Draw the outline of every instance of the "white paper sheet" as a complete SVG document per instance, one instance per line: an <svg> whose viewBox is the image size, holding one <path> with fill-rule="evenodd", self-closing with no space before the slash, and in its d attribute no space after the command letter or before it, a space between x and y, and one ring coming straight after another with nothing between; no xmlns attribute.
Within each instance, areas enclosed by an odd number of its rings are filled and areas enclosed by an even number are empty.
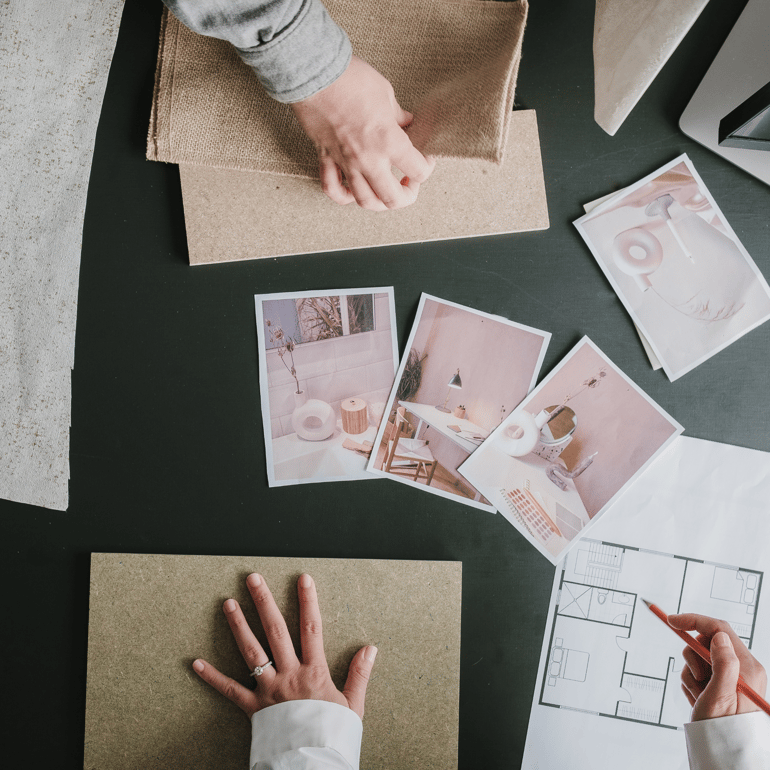
<svg viewBox="0 0 770 770"><path fill-rule="evenodd" d="M255 296L256 323L259 353L260 389L269 485L274 486L373 478L366 471L368 457L365 448L372 447L396 369L398 353L393 287L370 288L282 293ZM367 424L356 423L354 432L345 431L352 426L343 420L343 410L358 409L358 417Z"/></svg>
<svg viewBox="0 0 770 770"><path fill-rule="evenodd" d="M59 510L68 508L71 372L74 362L76 308L83 221L90 168L98 120L124 0L72 0L42 4L33 0L15 0L0 4L0 103L0 166L2 173L0 196L0 374L0 497Z"/></svg>
<svg viewBox="0 0 770 770"><path fill-rule="evenodd" d="M770 287L726 220L710 192L685 154L603 202L574 223L636 325L640 328L668 376L673 382L770 318Z"/></svg>
<svg viewBox="0 0 770 770"><path fill-rule="evenodd" d="M682 725L689 720L689 707L679 687L683 642L642 604L640 596L657 604L667 613L692 611L728 620L762 663L770 663L770 605L763 575L770 569L768 501L770 497L770 454L686 437L681 437L615 505L613 515L602 520L556 569L522 766L523 770L564 767L574 770L621 767L625 770L686 770L688 764Z"/></svg>
<svg viewBox="0 0 770 770"><path fill-rule="evenodd" d="M609 509L682 432L683 427L656 404L602 353L586 336L578 344L458 470L548 559L555 564ZM554 408L569 407L573 427L560 444L542 443L551 422L545 418Z"/></svg>
<svg viewBox="0 0 770 770"><path fill-rule="evenodd" d="M486 437L534 386L550 339L549 333L423 293L385 412L389 420L400 407L414 429L413 440L427 445L429 456L437 463L428 484L430 470L416 478L401 474L409 467L407 458L394 472L386 471L385 447L389 446L390 431L394 423L383 420L375 441L378 453L373 452L367 468L369 472L467 505L494 513L496 509L457 473L458 466L478 447L478 437ZM411 350L422 361L417 388L405 395L401 385ZM403 448L425 451L421 446L410 444Z"/></svg>

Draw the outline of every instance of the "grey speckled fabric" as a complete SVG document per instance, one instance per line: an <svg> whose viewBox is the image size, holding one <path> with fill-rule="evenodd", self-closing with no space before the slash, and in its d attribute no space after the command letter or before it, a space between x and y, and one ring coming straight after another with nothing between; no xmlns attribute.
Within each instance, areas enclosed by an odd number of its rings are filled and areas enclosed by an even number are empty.
<svg viewBox="0 0 770 770"><path fill-rule="evenodd" d="M16 0L0 3L0 164L4 181L0 186L0 462L0 497L64 511L68 504L70 411L79 267L86 194L97 125L124 0L71 0L41 4L35 0Z"/></svg>

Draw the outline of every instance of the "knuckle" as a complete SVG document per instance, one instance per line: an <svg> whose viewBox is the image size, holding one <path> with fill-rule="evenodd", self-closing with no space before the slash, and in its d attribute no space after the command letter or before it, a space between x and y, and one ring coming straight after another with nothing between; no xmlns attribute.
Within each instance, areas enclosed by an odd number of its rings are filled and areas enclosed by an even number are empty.
<svg viewBox="0 0 770 770"><path fill-rule="evenodd" d="M264 583L255 589L252 589L252 596L255 603L259 605L262 605L268 602L271 596L271 595L265 584Z"/></svg>
<svg viewBox="0 0 770 770"><path fill-rule="evenodd" d="M320 636L322 632L322 624L320 619L309 619L302 622L302 631L305 635L314 636Z"/></svg>
<svg viewBox="0 0 770 770"><path fill-rule="evenodd" d="M355 665L352 672L354 677L355 678L362 683L367 684L370 678L370 671L368 668L361 665Z"/></svg>
<svg viewBox="0 0 770 770"><path fill-rule="evenodd" d="M244 645L243 654L247 661L257 661L263 654L261 648L254 644Z"/></svg>
<svg viewBox="0 0 770 770"><path fill-rule="evenodd" d="M222 686L221 693L227 698L232 701L237 701L239 693L236 684L233 680L227 680Z"/></svg>
<svg viewBox="0 0 770 770"><path fill-rule="evenodd" d="M288 630L283 623L276 621L270 621L263 625L266 635L267 633L268 639L275 641L283 641L288 635Z"/></svg>
<svg viewBox="0 0 770 770"><path fill-rule="evenodd" d="M388 197L380 199L384 205L387 209L392 210L400 208L403 204L400 200L394 197Z"/></svg>

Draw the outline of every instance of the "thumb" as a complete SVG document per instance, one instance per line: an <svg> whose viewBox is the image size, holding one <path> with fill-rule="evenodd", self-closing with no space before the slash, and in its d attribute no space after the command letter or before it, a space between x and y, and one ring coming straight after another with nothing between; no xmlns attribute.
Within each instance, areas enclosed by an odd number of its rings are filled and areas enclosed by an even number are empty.
<svg viewBox="0 0 770 770"><path fill-rule="evenodd" d="M350 665L347 679L342 693L347 699L349 707L362 719L364 714L364 704L367 686L378 649L373 646L367 646L359 650L354 657Z"/></svg>
<svg viewBox="0 0 770 770"><path fill-rule="evenodd" d="M737 686L740 670L740 662L735 652L729 635L724 632L718 632L713 637L710 644L710 651L712 662L712 675L708 684L704 689L701 699L708 705L709 718L713 718L735 714L737 710Z"/></svg>

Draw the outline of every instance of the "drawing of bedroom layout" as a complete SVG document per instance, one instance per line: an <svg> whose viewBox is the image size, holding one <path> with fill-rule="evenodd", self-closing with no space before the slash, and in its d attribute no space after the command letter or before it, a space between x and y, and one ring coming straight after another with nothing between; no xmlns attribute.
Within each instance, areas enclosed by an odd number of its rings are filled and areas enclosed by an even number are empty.
<svg viewBox="0 0 770 770"><path fill-rule="evenodd" d="M583 539L562 563L560 585L553 611L553 624L539 701L541 705L572 709L677 730L689 719L689 706L680 690L683 642L644 606L643 597L668 613L693 612L726 620L750 649L752 644L763 572L587 539Z"/></svg>

